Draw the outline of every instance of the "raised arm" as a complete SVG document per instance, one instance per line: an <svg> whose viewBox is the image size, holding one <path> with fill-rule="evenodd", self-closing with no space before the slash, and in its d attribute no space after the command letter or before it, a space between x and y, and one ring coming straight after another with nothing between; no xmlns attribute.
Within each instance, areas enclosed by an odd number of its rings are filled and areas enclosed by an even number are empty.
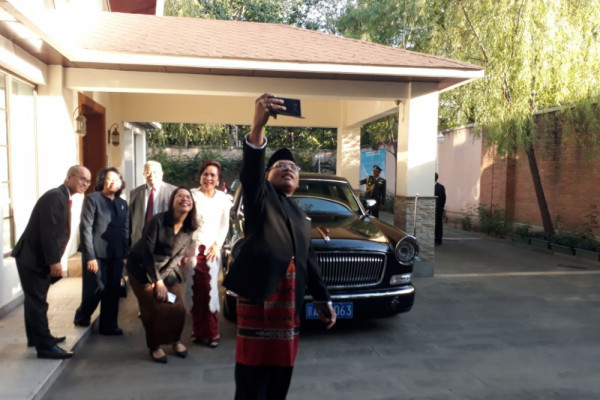
<svg viewBox="0 0 600 400"><path fill-rule="evenodd" d="M273 113L273 110L280 110L284 111L286 109L283 105L283 100L274 97L274 95L270 93L265 93L255 100L255 113L252 127L248 137L248 142L255 146L262 146L264 143L264 128L268 121L270 116L277 117L277 115Z"/></svg>

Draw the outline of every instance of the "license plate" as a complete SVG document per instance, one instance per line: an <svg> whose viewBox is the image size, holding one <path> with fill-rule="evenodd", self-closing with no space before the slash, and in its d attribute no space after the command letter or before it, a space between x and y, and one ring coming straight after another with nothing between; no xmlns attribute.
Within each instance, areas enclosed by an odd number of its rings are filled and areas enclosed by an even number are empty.
<svg viewBox="0 0 600 400"><path fill-rule="evenodd" d="M333 306L334 310L338 319L353 319L353 302L343 302L339 303L334 301ZM308 302L305 306L306 315L306 319L319 319L318 314L313 302Z"/></svg>

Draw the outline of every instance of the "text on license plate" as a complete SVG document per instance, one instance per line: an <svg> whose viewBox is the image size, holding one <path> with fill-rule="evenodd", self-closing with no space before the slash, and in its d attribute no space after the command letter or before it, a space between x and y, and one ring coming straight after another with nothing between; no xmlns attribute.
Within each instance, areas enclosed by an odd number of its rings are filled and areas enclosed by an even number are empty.
<svg viewBox="0 0 600 400"><path fill-rule="evenodd" d="M353 302L334 302L333 305L334 310L338 319L353 319ZM319 319L318 314L313 302L308 302L305 306L306 315L306 319Z"/></svg>

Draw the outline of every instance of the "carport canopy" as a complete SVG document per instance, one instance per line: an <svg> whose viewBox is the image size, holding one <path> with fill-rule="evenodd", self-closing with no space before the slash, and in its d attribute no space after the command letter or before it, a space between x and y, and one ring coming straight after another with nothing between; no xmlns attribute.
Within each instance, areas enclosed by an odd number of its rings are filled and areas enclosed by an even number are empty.
<svg viewBox="0 0 600 400"><path fill-rule="evenodd" d="M435 168L438 106L438 94L483 76L483 69L478 66L442 57L418 53L279 24L213 20L104 12L65 6L50 10L34 6L35 2L1 0L0 7L36 35L37 40L10 34L3 21L0 25L0 33L38 60L49 66L46 70L32 69L27 79L42 86L49 85L50 75L60 72L64 87L97 98L102 94L110 99L110 120L196 123L251 124L254 99L264 92L301 99L304 119L281 117L270 122L274 125L336 128L338 133L337 173L348 178L354 188L358 188L360 161L360 125L393 113L399 113L399 129L396 186L396 195L433 195L433 176Z"/></svg>

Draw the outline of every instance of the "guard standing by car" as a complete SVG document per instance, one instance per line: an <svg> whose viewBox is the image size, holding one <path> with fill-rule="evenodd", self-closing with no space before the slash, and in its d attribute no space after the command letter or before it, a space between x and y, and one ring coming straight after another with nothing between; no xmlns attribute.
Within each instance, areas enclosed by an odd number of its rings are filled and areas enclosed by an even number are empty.
<svg viewBox="0 0 600 400"><path fill-rule="evenodd" d="M384 204L385 200L386 192L386 180L380 176L382 169L377 165L373 165L373 175L368 176L367 178L360 181L360 184L366 184L366 194L365 192L366 199L372 199L376 200L376 204L370 208L371 214L375 217L379 217L379 213L380 205Z"/></svg>

